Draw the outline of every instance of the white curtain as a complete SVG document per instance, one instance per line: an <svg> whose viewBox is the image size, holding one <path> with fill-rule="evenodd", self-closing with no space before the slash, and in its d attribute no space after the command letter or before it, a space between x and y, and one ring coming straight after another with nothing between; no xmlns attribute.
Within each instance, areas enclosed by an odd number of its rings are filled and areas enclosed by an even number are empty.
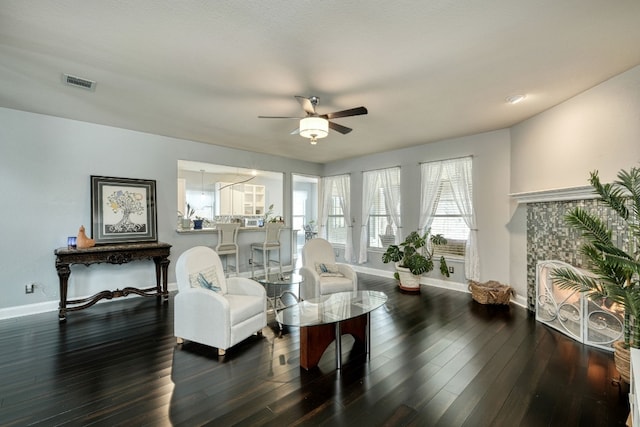
<svg viewBox="0 0 640 427"><path fill-rule="evenodd" d="M353 254L352 227L350 209L350 175L335 176L327 177L321 179L321 205L319 209L320 226L319 227L319 235L326 239L328 238L327 220L329 215L329 210L331 203L332 195L336 195L339 198L346 229L345 258L348 262L352 262Z"/></svg>
<svg viewBox="0 0 640 427"><path fill-rule="evenodd" d="M402 228L400 207L401 203L400 184L400 167L381 170L380 172L381 183L384 190L386 213L390 216L392 222L396 229L395 243L398 243Z"/></svg>
<svg viewBox="0 0 640 427"><path fill-rule="evenodd" d="M327 227L327 222L331 197L333 189L333 180L331 180L331 176L327 178L321 178L319 183L320 185L320 203L319 208L318 231L318 235L326 240L328 236Z"/></svg>
<svg viewBox="0 0 640 427"><path fill-rule="evenodd" d="M385 199L385 210L389 216L392 224L398 231L395 237L397 243L399 234L401 229L400 208L400 167L396 167L380 170L363 172L363 196L360 242L358 263L366 263L368 259L368 226L370 215L371 207L373 203L378 189L383 187L383 192Z"/></svg>
<svg viewBox="0 0 640 427"><path fill-rule="evenodd" d="M452 160L443 163L450 181L455 202L466 224L470 231L465 248L465 275L468 280L479 281L479 256L477 246L477 232L475 215L473 207L472 194L472 160L469 156L465 158Z"/></svg>
<svg viewBox="0 0 640 427"><path fill-rule="evenodd" d="M345 252L344 257L347 262L354 262L353 249L352 232L353 228L351 219L350 206L350 175L340 175L342 176L333 177L336 179L335 184L341 205L346 228L346 235Z"/></svg>
<svg viewBox="0 0 640 427"><path fill-rule="evenodd" d="M377 171L363 172L363 191L362 196L363 200L362 204L360 241L358 263L366 263L368 259L368 225L371 207L374 200L376 191L379 186L379 181Z"/></svg>
<svg viewBox="0 0 640 427"><path fill-rule="evenodd" d="M436 209L436 205L442 177L442 162L430 162L421 164L421 199L418 229L421 234L428 228L431 227Z"/></svg>

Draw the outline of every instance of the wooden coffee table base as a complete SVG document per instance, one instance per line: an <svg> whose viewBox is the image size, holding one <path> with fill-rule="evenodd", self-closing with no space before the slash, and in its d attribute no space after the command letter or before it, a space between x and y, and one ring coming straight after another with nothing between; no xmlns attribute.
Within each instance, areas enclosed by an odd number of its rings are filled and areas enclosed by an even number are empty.
<svg viewBox="0 0 640 427"><path fill-rule="evenodd" d="M300 328L300 366L308 370L317 366L320 359L331 342L336 341L336 368L341 370L341 353L342 353L340 336L344 334L350 334L357 340L359 340L365 344L366 354L369 355L370 348L369 339L370 331L369 312L360 316L350 319L335 323L303 327Z"/></svg>

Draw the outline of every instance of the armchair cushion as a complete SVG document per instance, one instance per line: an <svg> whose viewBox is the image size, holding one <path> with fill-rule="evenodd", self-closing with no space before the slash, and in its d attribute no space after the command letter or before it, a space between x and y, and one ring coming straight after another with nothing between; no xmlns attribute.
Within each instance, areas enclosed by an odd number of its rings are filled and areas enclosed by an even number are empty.
<svg viewBox="0 0 640 427"><path fill-rule="evenodd" d="M216 269L213 267L209 267L204 269L200 271L189 274L189 283L192 288L198 288L198 287L210 290L218 293L225 294L226 292L226 286L223 287L224 283L219 280L217 276Z"/></svg>
<svg viewBox="0 0 640 427"><path fill-rule="evenodd" d="M353 291L353 283L352 279L344 277L343 275L338 276L320 277L320 283L321 295L323 295L340 292Z"/></svg>
<svg viewBox="0 0 640 427"><path fill-rule="evenodd" d="M315 268L318 273L321 277L343 277L345 276L341 273L337 264L325 263L321 263L315 262Z"/></svg>
<svg viewBox="0 0 640 427"><path fill-rule="evenodd" d="M229 304L230 313L232 325L237 325L254 316L258 313L265 311L264 303L265 301L264 297L248 295L239 295L227 294L225 297Z"/></svg>

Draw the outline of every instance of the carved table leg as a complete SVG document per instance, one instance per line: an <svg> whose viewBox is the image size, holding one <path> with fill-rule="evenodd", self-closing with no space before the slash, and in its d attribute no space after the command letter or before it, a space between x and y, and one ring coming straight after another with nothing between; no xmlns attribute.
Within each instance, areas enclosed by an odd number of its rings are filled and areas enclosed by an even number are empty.
<svg viewBox="0 0 640 427"><path fill-rule="evenodd" d="M170 263L169 259L165 256L161 257L154 257L153 259L155 264L156 274L156 287L159 298L161 295L165 302L167 302L169 297L168 290L168 267Z"/></svg>
<svg viewBox="0 0 640 427"><path fill-rule="evenodd" d="M71 274L70 265L65 263L56 262L56 268L59 278L60 303L59 304L59 321L62 322L66 321L66 307L68 284L68 280Z"/></svg>
<svg viewBox="0 0 640 427"><path fill-rule="evenodd" d="M168 258L164 257L161 262L162 278L162 289L163 297L165 302L168 302L169 297L168 288L168 269L170 262Z"/></svg>

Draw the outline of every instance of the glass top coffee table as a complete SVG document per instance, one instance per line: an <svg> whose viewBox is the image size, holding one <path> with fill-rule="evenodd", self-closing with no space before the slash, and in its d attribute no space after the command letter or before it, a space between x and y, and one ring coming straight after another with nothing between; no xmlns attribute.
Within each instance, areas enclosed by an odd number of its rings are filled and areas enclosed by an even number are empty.
<svg viewBox="0 0 640 427"><path fill-rule="evenodd" d="M289 326L300 327L300 366L308 370L316 366L328 346L332 341L336 340L336 368L341 370L341 335L350 334L357 340L364 342L367 356L370 352L370 312L385 304L388 298L385 293L377 291L357 291L355 292L343 292L326 295L316 298L302 301L277 312L276 317L278 323Z"/></svg>

